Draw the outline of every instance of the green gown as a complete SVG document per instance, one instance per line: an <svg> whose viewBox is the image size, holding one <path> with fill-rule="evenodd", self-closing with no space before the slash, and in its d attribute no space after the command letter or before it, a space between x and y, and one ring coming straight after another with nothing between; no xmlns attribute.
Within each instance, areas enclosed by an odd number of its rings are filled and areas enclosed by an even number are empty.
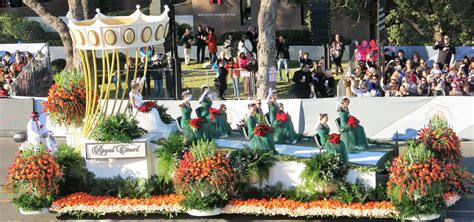
<svg viewBox="0 0 474 222"><path fill-rule="evenodd" d="M340 136L340 140L344 142L345 146L349 153L354 153L360 151L366 150L368 147L368 143L365 132L363 127L358 123L355 129L347 125L347 120L350 115L349 110L341 107L338 111L341 123L340 126L342 131Z"/></svg>
<svg viewBox="0 0 474 222"><path fill-rule="evenodd" d="M272 102L269 105L269 120L273 129L274 129L273 134L274 142L277 144L292 144L297 141L299 137L297 133L295 131L293 127L293 124L290 117L286 122L281 122L277 120L276 119L276 114L280 112L279 106Z"/></svg>
<svg viewBox="0 0 474 222"><path fill-rule="evenodd" d="M202 110L201 115L202 119L203 118L209 122L210 132L213 138L224 138L228 137L228 129L230 129L230 127L225 118L223 114L223 113L214 116L214 119L212 119L212 115L209 111L209 108L213 107L212 106L212 100L208 97L206 95L201 103Z"/></svg>
<svg viewBox="0 0 474 222"><path fill-rule="evenodd" d="M192 110L190 106L182 105L181 106L181 114L182 116L180 124L183 129L186 140L190 142L200 139L208 139L206 140L212 139L211 135L207 135L209 134L209 127L207 123L202 123L201 128L194 132L190 126L189 121L191 117Z"/></svg>
<svg viewBox="0 0 474 222"><path fill-rule="evenodd" d="M221 110L221 113L225 120L225 124L224 125L226 129L226 132L229 134L231 134L232 130L232 128L231 128L229 123L228 125L227 117L227 113L225 111Z"/></svg>
<svg viewBox="0 0 474 222"><path fill-rule="evenodd" d="M257 118L254 116L256 115L252 115L246 118L247 132L247 133L250 139L249 146L250 148L254 149L258 149L268 151L272 151L275 153L277 153L275 149L275 144L273 138L272 132L267 133L264 137L257 136L253 134L254 128L256 127L257 123Z"/></svg>
<svg viewBox="0 0 474 222"><path fill-rule="evenodd" d="M345 163L348 162L348 157L346 149L343 141L341 140L339 144L334 144L329 141L328 136L329 138L330 129L328 125L326 124L321 123L317 128L317 133L318 133L320 137L320 141L323 147L326 151L327 152L340 154L340 155L342 159Z"/></svg>

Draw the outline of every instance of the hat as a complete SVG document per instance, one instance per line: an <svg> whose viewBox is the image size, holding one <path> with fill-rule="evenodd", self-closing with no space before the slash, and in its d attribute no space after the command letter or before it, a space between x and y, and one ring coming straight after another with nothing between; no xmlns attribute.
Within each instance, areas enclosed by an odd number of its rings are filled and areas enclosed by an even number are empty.
<svg viewBox="0 0 474 222"><path fill-rule="evenodd" d="M31 112L30 116L31 118L35 118L40 116L39 113L34 111L35 112Z"/></svg>

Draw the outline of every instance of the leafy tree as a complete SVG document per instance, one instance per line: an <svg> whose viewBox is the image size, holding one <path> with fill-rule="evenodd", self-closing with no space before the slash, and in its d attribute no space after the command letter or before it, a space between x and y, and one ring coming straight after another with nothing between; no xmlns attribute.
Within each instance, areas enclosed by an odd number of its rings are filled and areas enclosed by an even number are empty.
<svg viewBox="0 0 474 222"><path fill-rule="evenodd" d="M388 13L387 18L387 29L388 39L392 45L430 45L434 43L433 37L434 31L434 27L439 24L444 32L450 33L451 40L455 45L470 44L474 43L472 37L474 29L474 13L471 12L474 10L474 1L448 0L437 1L433 0L426 1L392 0L395 8Z"/></svg>
<svg viewBox="0 0 474 222"><path fill-rule="evenodd" d="M439 24L443 31L450 34L452 43L457 45L466 44L473 44L474 20L474 1L450 0L386 0L385 6L387 34L387 38L391 45L429 45L433 44L434 27ZM349 15L358 22L362 19L367 19L376 24L376 14L377 0L335 0L331 2L331 8L333 16L344 15Z"/></svg>

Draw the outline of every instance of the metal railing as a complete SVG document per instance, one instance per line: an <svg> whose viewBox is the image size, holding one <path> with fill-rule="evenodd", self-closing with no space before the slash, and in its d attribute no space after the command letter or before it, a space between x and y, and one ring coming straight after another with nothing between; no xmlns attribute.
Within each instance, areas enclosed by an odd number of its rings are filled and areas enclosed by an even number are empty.
<svg viewBox="0 0 474 222"><path fill-rule="evenodd" d="M243 99L254 99L256 91L256 74L252 72L248 72L241 70L228 69L228 75L226 79L227 88L224 92L224 98L229 99L234 99L238 100ZM194 98L198 98L201 94L201 89L199 88L203 85L208 85L212 93L211 93L215 98L219 97L218 93L218 89L216 86L215 81L218 75L218 70L208 69L189 69L185 70L182 70L182 78L183 90L188 90L192 94ZM240 78L234 78L229 75L234 71L240 71Z"/></svg>
<svg viewBox="0 0 474 222"><path fill-rule="evenodd" d="M346 70L341 77L336 87L337 91L337 97L340 98L345 96L349 96L351 95L347 95L346 86L346 78L352 74L352 72L357 64L357 54L355 53L351 59L346 69Z"/></svg>
<svg viewBox="0 0 474 222"><path fill-rule="evenodd" d="M46 96L49 88L52 83L52 76L50 68L49 45L45 44L35 55L31 61L25 66L15 80L16 86L10 90L12 90L11 94L18 96Z"/></svg>

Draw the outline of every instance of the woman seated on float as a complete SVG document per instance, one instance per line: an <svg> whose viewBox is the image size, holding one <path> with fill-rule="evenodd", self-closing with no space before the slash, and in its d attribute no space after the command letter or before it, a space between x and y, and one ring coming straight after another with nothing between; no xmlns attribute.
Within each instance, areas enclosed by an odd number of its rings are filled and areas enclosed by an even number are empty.
<svg viewBox="0 0 474 222"><path fill-rule="evenodd" d="M359 123L359 121L353 116L351 116L348 107L351 101L347 98L343 98L337 111L339 113L340 121L341 134L340 138L342 142L344 142L345 146L349 153L354 153L360 151L366 150L368 147L368 143L364 129Z"/></svg>
<svg viewBox="0 0 474 222"><path fill-rule="evenodd" d="M144 103L142 96L140 93L140 91L143 87L146 77L145 76L137 79L131 83L131 90L129 94L130 101L132 106L132 110L135 117L138 121L138 126L146 130L148 133L159 134L164 137L167 137L173 129L162 121L158 112L156 108L152 108L149 112L144 112L140 111L140 108Z"/></svg>
<svg viewBox="0 0 474 222"><path fill-rule="evenodd" d="M179 104L181 112L181 117L180 124L182 129L183 129L186 140L190 142L200 139L205 139L207 140L212 139L211 134L208 123L207 123L201 118L191 119L192 109L189 101L192 99L192 95L188 91L182 92L182 99Z"/></svg>
<svg viewBox="0 0 474 222"><path fill-rule="evenodd" d="M289 115L281 110L280 111L279 105L276 101L278 97L276 91L270 88L268 97L267 98L267 103L269 107L269 121L273 129L273 135L275 143L280 144L294 144L298 141L299 135L294 131L293 124Z"/></svg>
<svg viewBox="0 0 474 222"><path fill-rule="evenodd" d="M344 162L348 162L348 157L346 149L343 141L340 141L340 135L335 133L331 134L330 133L330 128L327 123L329 118L327 113L323 113L325 114L320 114L320 122L318 125L316 129L318 136L319 134L320 143L326 152L337 153L341 156L341 158Z"/></svg>
<svg viewBox="0 0 474 222"><path fill-rule="evenodd" d="M210 124L210 128L212 132L212 138L227 138L230 132L230 127L226 120L224 116L218 109L212 108L212 100L208 97L209 91L209 87L205 85L201 87L202 94L199 100L202 109L201 110L200 117L205 119Z"/></svg>
<svg viewBox="0 0 474 222"><path fill-rule="evenodd" d="M246 116L246 120L247 134L250 139L249 146L250 148L268 151L272 151L276 153L273 137L270 125L266 124L263 116L257 113L257 106L254 102L248 105L249 112Z"/></svg>

